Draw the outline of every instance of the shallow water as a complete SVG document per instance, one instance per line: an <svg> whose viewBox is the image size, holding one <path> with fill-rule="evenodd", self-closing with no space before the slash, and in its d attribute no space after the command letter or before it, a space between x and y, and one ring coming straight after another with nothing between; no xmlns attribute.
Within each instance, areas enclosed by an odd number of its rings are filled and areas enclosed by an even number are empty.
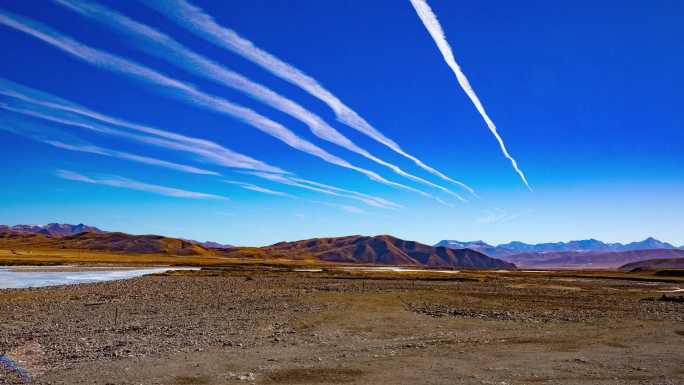
<svg viewBox="0 0 684 385"><path fill-rule="evenodd" d="M161 273L173 270L200 270L198 268L163 267L145 268L108 267L84 268L80 271L74 271L74 268L68 269L71 271L63 271L65 266L57 266L53 267L39 267L35 268L17 267L0 268L0 289L17 288L42 287L50 286L100 282L118 280L128 279L154 273Z"/></svg>

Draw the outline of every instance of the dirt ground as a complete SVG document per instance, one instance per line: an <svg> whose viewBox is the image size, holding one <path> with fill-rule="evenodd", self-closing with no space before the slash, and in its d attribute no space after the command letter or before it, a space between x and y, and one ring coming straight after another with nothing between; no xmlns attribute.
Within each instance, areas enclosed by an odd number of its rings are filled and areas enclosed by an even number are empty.
<svg viewBox="0 0 684 385"><path fill-rule="evenodd" d="M145 277L123 281L48 288L0 290L0 351L24 369L34 384L509 384L684 384L684 303L660 300L663 293L684 287L684 281L626 280L627 274L605 277L588 274L466 272L457 274L428 274L340 272L295 272L286 270L229 268ZM17 384L28 382L28 377L0 365L0 383Z"/></svg>

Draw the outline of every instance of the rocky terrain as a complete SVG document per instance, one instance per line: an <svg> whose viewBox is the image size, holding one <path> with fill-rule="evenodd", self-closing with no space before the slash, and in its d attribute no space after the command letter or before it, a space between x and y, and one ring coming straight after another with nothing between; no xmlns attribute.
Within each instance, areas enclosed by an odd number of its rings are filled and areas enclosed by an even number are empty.
<svg viewBox="0 0 684 385"><path fill-rule="evenodd" d="M0 351L20 364L37 384L366 384L390 383L441 384L682 384L684 380L684 303L657 300L683 284L681 278L664 279L621 273L604 276L595 274L500 272L474 271L456 274L420 273L371 273L334 271L300 272L283 268L254 268L242 266L144 277L125 281L49 288L0 290ZM23 384L17 373L0 369L0 383Z"/></svg>

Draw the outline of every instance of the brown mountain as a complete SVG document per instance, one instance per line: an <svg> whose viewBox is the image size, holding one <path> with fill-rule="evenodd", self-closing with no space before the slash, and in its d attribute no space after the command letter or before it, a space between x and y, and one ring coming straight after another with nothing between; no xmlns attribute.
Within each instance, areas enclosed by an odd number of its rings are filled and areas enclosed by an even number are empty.
<svg viewBox="0 0 684 385"><path fill-rule="evenodd" d="M510 256L502 257L502 259L514 263L519 267L536 268L567 268L584 269L588 268L613 269L618 268L628 263L651 259L674 258L684 257L684 250L674 249L655 249L651 250L636 250L612 252L590 252L568 251L536 253L523 253Z"/></svg>
<svg viewBox="0 0 684 385"><path fill-rule="evenodd" d="M626 271L650 270L671 269L684 269L684 256L679 258L672 258L654 259L644 260L623 265L619 269Z"/></svg>
<svg viewBox="0 0 684 385"><path fill-rule="evenodd" d="M206 247L193 241L154 235L133 235L117 232L87 232L65 236L56 236L39 233L15 231L4 231L0 228L0 249L21 250L84 250L132 254L201 255L246 258L309 260L333 263L354 263L404 266L456 268L501 269L514 269L516 265L501 260L489 257L477 251L466 249L452 249L441 247L434 247L416 242L403 240L387 235L371 237L359 235L333 238L320 238L291 242L283 242L261 248L251 247L242 247L215 249Z"/></svg>
<svg viewBox="0 0 684 385"><path fill-rule="evenodd" d="M260 248L237 248L225 251L227 255L232 256L266 258L279 258L301 260L308 259L329 262L373 264L405 266L477 268L515 269L515 265L501 260L489 257L479 252L468 249L452 249L441 247L434 247L412 241L407 241L387 235L375 236L374 237L354 235L345 237L327 238L317 238L292 242L283 242Z"/></svg>
<svg viewBox="0 0 684 385"><path fill-rule="evenodd" d="M139 254L197 255L212 254L209 250L197 244L183 240L155 235L132 235L115 232L101 233L87 232L62 237L46 235L41 233L5 232L0 232L0 248L10 249L49 250L59 249L100 251Z"/></svg>

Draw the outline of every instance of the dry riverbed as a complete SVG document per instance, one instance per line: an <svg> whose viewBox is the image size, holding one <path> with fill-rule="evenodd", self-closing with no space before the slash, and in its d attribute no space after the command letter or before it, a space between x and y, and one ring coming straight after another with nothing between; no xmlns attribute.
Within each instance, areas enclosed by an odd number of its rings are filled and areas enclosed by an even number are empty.
<svg viewBox="0 0 684 385"><path fill-rule="evenodd" d="M120 281L47 288L0 290L0 354L4 352L38 384L512 384L684 384L684 303L660 300L663 294L684 287L683 283L629 280L611 277L545 273L430 273L378 271L288 271L254 267L179 272ZM21 384L29 380L16 370L0 365L0 383Z"/></svg>

